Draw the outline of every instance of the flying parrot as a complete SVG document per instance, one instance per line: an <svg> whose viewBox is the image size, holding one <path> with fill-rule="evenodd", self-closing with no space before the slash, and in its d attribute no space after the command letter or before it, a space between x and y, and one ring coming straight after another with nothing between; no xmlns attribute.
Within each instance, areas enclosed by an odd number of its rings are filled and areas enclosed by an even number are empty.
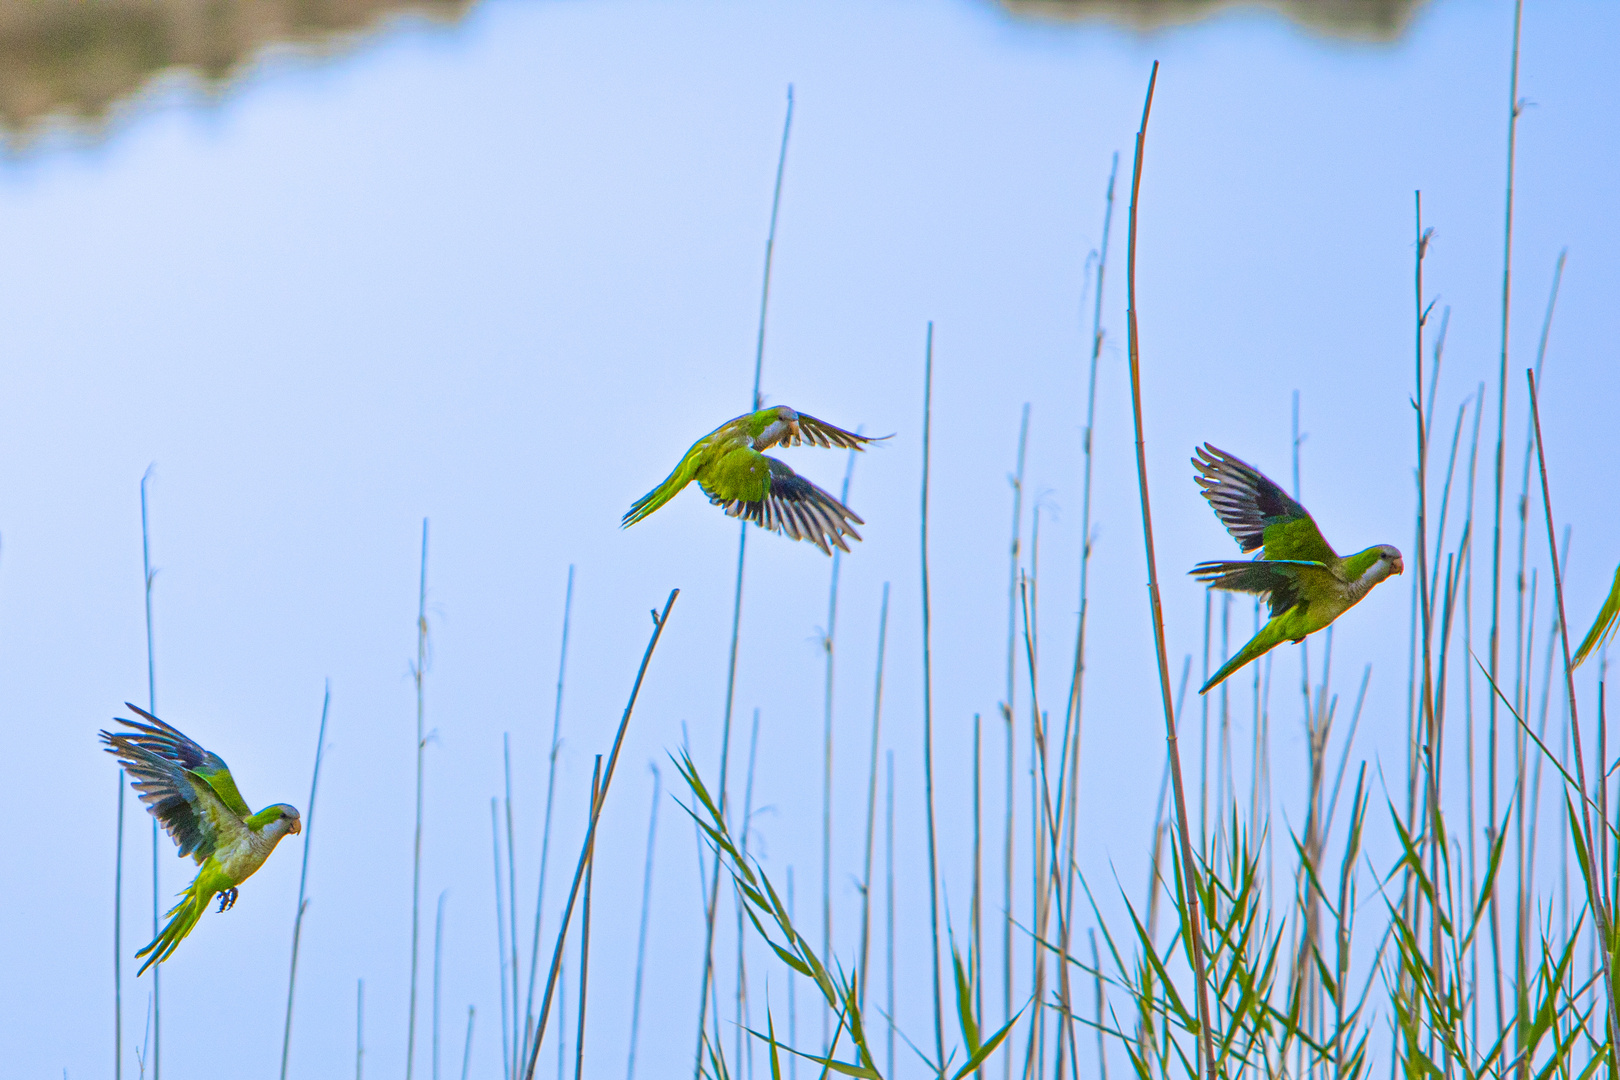
<svg viewBox="0 0 1620 1080"><path fill-rule="evenodd" d="M794 472L787 464L761 452L774 446L806 445L864 450L865 444L881 440L857 435L782 405L736 417L694 443L668 478L636 502L624 516L620 527L633 525L664 505L694 479L713 504L723 507L727 515L747 520L796 540L808 540L830 556L832 544L848 553L845 537L861 539L853 526L865 521L824 490Z"/></svg>
<svg viewBox="0 0 1620 1080"><path fill-rule="evenodd" d="M100 732L101 739L131 777L131 786L178 846L180 856L191 855L201 869L167 916L167 922L154 940L134 955L146 958L136 975L168 958L194 926L215 895L220 894L219 911L229 910L237 898L237 886L257 871L284 836L301 832L300 811L288 804L277 802L254 814L241 796L225 762L167 723L128 702L127 706L147 723L116 718L133 732Z"/></svg>
<svg viewBox="0 0 1620 1080"><path fill-rule="evenodd" d="M1617 567L1612 588L1597 616L1594 623L1577 650L1571 667L1579 666L1594 649L1598 649L1614 633L1620 617L1620 567Z"/></svg>
<svg viewBox="0 0 1620 1080"><path fill-rule="evenodd" d="M1276 484L1243 461L1208 444L1195 450L1196 481L1217 515L1244 552L1262 548L1261 555L1251 560L1216 560L1199 563L1190 573L1213 588L1268 595L1270 618L1266 625L1213 675L1199 692L1206 693L1240 668L1285 641L1297 642L1330 624L1388 576L1403 573L1402 555L1392 544L1375 545L1346 558L1339 557L1327 543L1307 511Z"/></svg>

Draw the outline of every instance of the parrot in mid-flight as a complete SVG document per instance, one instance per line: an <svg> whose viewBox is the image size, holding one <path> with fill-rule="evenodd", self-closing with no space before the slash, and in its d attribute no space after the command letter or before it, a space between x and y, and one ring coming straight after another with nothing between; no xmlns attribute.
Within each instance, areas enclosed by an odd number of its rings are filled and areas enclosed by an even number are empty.
<svg viewBox="0 0 1620 1080"><path fill-rule="evenodd" d="M1376 545L1341 559L1326 542L1308 512L1275 483L1243 461L1207 443L1194 451L1195 481L1221 521L1245 552L1262 549L1261 555L1251 560L1216 560L1199 563L1190 574L1214 588L1268 596L1270 618L1260 631L1218 670L1200 690L1204 694L1240 668L1285 641L1297 642L1330 624L1388 576L1404 572L1401 552L1391 544Z"/></svg>
<svg viewBox="0 0 1620 1080"><path fill-rule="evenodd" d="M620 527L633 525L664 505L694 479L713 504L723 507L727 515L747 520L796 540L808 540L830 556L832 544L848 553L845 537L861 540L853 525L865 522L830 494L793 471L787 464L761 452L771 447L808 445L864 450L866 444L882 440L857 435L782 405L736 417L694 443L668 478L636 502L624 516Z"/></svg>
<svg viewBox="0 0 1620 1080"><path fill-rule="evenodd" d="M146 722L117 719L132 732L100 732L102 743L121 762L141 800L178 846L180 856L190 855L201 868L181 899L167 914L167 922L154 940L134 955L146 958L136 975L167 959L195 925L216 894L220 896L219 911L229 910L237 898L237 886L258 870L284 836L301 832L300 812L292 805L277 802L254 814L242 798L224 761L163 721L130 703L125 705Z"/></svg>

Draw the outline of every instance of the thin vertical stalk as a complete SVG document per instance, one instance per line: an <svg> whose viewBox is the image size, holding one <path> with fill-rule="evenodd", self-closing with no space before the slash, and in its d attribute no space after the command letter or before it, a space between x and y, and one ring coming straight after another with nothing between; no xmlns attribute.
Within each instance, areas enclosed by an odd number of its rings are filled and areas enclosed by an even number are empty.
<svg viewBox="0 0 1620 1080"><path fill-rule="evenodd" d="M1497 442L1495 456L1495 493L1493 522L1491 626L1488 645L1488 672L1493 685L1499 685L1498 668L1500 642L1501 540L1504 474L1505 426L1511 297L1511 267L1516 137L1516 124L1520 109L1517 90L1523 0L1515 0L1513 38L1511 61L1505 195ZM1487 814L1489 822L1497 822L1497 695L1491 694L1488 715ZM1500 972L1500 937L1497 892L1493 886L1490 901L1490 913L1493 954L1496 970ZM1502 1027L1504 1010L1498 978L1496 998L1498 1030ZM1489 837L1487 846L1494 844L1494 837Z"/></svg>
<svg viewBox="0 0 1620 1080"><path fill-rule="evenodd" d="M364 1052L363 1039L363 979L357 980L355 1061L356 1069L356 1080L362 1080L363 1072L363 1056Z"/></svg>
<svg viewBox="0 0 1620 1080"><path fill-rule="evenodd" d="M970 901L970 934L968 966L974 992L973 1010L975 1017L983 1017L982 969L982 715L976 712L973 719L971 804L973 818L972 833L972 867ZM982 1068L974 1072L982 1078Z"/></svg>
<svg viewBox="0 0 1620 1080"><path fill-rule="evenodd" d="M920 522L920 550L923 647L924 732L923 747L929 872L933 1005L936 1046L936 1061L940 1068L944 1068L943 1023L939 945L937 851L933 793L930 594L928 571L928 506L930 450L933 324L931 320L928 324L925 351L925 371Z"/></svg>
<svg viewBox="0 0 1620 1080"><path fill-rule="evenodd" d="M746 963L744 913L740 897L736 899L736 930L737 958L735 1000L735 1060L740 1071L744 1058L744 1035L748 1027L747 992L748 987ZM757 706L753 711L745 785L744 810L740 828L740 849L745 859L748 854L749 831L753 814L753 796L760 718L760 711Z"/></svg>
<svg viewBox="0 0 1620 1080"><path fill-rule="evenodd" d="M461 1080L467 1080L470 1068L470 1057L474 1025L475 1007L469 1004L467 1028L464 1039L463 1064L461 1074Z"/></svg>
<svg viewBox="0 0 1620 1080"><path fill-rule="evenodd" d="M157 710L155 699L155 657L153 627L152 591L154 572L151 568L147 487L154 467L149 465L140 482L145 620L149 693L148 712L155 715ZM159 1080L161 1073L161 964L152 967L151 1041L151 1058L154 1080ZM159 825L154 815L151 834L152 867L153 937L157 937L160 927Z"/></svg>
<svg viewBox="0 0 1620 1080"><path fill-rule="evenodd" d="M526 1034L526 1018L519 1018L518 1011L520 971L519 962L517 924L517 898L515 884L515 844L512 799L510 740L509 732L503 732L503 755L507 857L507 884L509 932L511 998L512 1006L512 1061L519 1061Z"/></svg>
<svg viewBox="0 0 1620 1080"><path fill-rule="evenodd" d="M114 1027L115 1033L115 1080L121 1080L122 1029L121 972L122 941L121 928L125 798L124 791L125 774L120 766L117 777L118 789L117 819L115 857L115 879L113 933L113 952L115 1019Z"/></svg>
<svg viewBox="0 0 1620 1080"><path fill-rule="evenodd" d="M894 817L894 785L893 750L888 750L885 756L886 772L885 848L886 894L886 987L887 1055L888 1075L895 1075L895 934Z"/></svg>
<svg viewBox="0 0 1620 1080"><path fill-rule="evenodd" d="M1598 933L1599 949L1605 991L1607 996L1610 1046L1620 1046L1620 1009L1616 1008L1616 991L1608 942L1612 941L1612 915L1604 882L1599 880L1597 859L1609 842L1609 831L1606 811L1603 816L1601 833L1594 829L1584 759L1570 654L1562 581L1546 468L1534 371L1526 369L1552 570L1554 575L1557 615L1564 666L1572 745L1581 795L1583 829L1588 850L1591 854L1587 861L1589 901ZM1599 774L1602 797L1606 797L1607 777L1600 757Z"/></svg>
<svg viewBox="0 0 1620 1080"><path fill-rule="evenodd" d="M1022 409L1016 471L1010 479L1014 494L1009 552L1009 585L1006 693L1002 706L1006 746L1005 771L1005 829L1003 849L1003 1022L1009 1022L1013 1015L1013 945L1014 929L1013 880L1015 845L1015 729L1013 709L1016 684L1016 587L1020 556L1021 506L1030 404L1025 403ZM1011 1077L1013 1046L1009 1040L1004 1055L1004 1076Z"/></svg>
<svg viewBox="0 0 1620 1080"><path fill-rule="evenodd" d="M330 682L328 679L325 690L309 799L303 821L303 845L298 898L293 933L280 1076L284 1080L287 1074L294 1000L294 992L302 924L307 905L306 896L307 873L320 768L324 750L324 739L330 703Z"/></svg>
<svg viewBox="0 0 1620 1080"><path fill-rule="evenodd" d="M583 1058L588 995L588 979L592 886L594 875L594 844L586 855L582 911L580 951L579 998L577 1009L577 1029L575 1049L575 1080L582 1080ZM602 766L602 757L599 753L595 759L592 782L590 808L593 815L597 812Z"/></svg>
<svg viewBox="0 0 1620 1080"><path fill-rule="evenodd" d="M832 939L831 864L832 832L832 794L834 763L833 713L835 656L835 636L842 551L835 549L832 554L828 606L828 619L822 642L825 658L824 693L824 725L822 833L822 956L830 956ZM840 501L847 506L857 450L852 449L848 455ZM743 841L746 846L748 824L744 821ZM740 1028L737 1034L740 1046L742 1035ZM742 917L739 906L739 924Z"/></svg>
<svg viewBox="0 0 1620 1080"><path fill-rule="evenodd" d="M771 273L777 224L793 110L793 86L787 88L787 102L765 251L751 406L752 412L760 409L763 353L765 346ZM727 803L730 730L734 699L746 552L747 522L740 522L739 540L725 704L723 715L718 807L723 818ZM717 911L721 860L716 858L712 872L706 910L704 969L701 983L697 1038L694 1053L694 1080L701 1077L710 985L714 977L713 948L714 924Z"/></svg>
<svg viewBox="0 0 1620 1080"><path fill-rule="evenodd" d="M797 980L790 975L788 979L788 1003L789 1045L797 1045L796 1022L796 990ZM787 905L790 925L794 922L796 915L793 865L789 864L786 868ZM789 1072L790 1080L796 1080L797 1055L789 1055Z"/></svg>
<svg viewBox="0 0 1620 1080"><path fill-rule="evenodd" d="M497 951L500 977L502 1020L502 1048L504 1076L513 1077L516 1064L512 1056L514 1042L511 1032L515 1026L515 1009L509 1005L507 974L506 914L504 904L504 884L502 880L501 867L500 833L498 819L498 800L492 796L490 800L492 835L497 934Z"/></svg>
<svg viewBox="0 0 1620 1080"><path fill-rule="evenodd" d="M872 872L878 780L878 769L884 665L886 653L886 635L890 584L885 581L882 594L874 692L865 843L862 882L862 916L860 958L858 969L860 990L860 1004L864 1007L866 989L869 985L869 958Z"/></svg>
<svg viewBox="0 0 1620 1080"><path fill-rule="evenodd" d="M442 963L444 907L448 891L442 890L438 899L435 924L431 1031L432 1039L432 1075L434 1080L438 1080L440 1070Z"/></svg>
<svg viewBox="0 0 1620 1080"><path fill-rule="evenodd" d="M423 519L421 567L419 586L419 609L417 621L418 641L417 659L413 672L416 694L416 737L415 828L413 850L412 924L409 1005L405 1080L411 1080L414 1063L414 1041L416 1025L420 919L419 912L423 823L423 774L425 741L424 724L424 674L427 657L427 626L425 614L426 579L428 548L428 518Z"/></svg>
<svg viewBox="0 0 1620 1080"><path fill-rule="evenodd" d="M1137 212L1146 131L1159 64L1155 61L1147 90L1141 125L1136 137L1127 245L1128 345L1136 455L1150 602L1180 844L1190 952L1198 991L1197 1008L1204 1080L1213 1080L1217 1075L1211 1033L1203 938L1195 856L1188 823L1164 635L1164 622L1158 587L1145 456L1141 399L1138 323L1135 300L1135 279Z"/></svg>
<svg viewBox="0 0 1620 1080"><path fill-rule="evenodd" d="M1097 372L1104 336L1101 324L1101 314L1119 154L1114 152L1105 199L1105 215L1096 273L1085 427L1082 441L1083 459L1080 580L1076 643L1067 713L1072 718L1074 731L1070 753L1069 817L1067 863L1071 897L1077 813L1078 775L1083 713L1083 689L1088 602L1089 562L1091 554L1091 507L1096 389ZM1064 954L1069 952L1065 941Z"/></svg>
<svg viewBox="0 0 1620 1080"><path fill-rule="evenodd" d="M633 1080L639 1031L639 1025L649 919L657 821L661 794L661 774L655 764L650 763L654 784L649 815L647 850L644 868L644 879L633 995L627 1066L627 1080Z"/></svg>
<svg viewBox="0 0 1620 1080"><path fill-rule="evenodd" d="M1095 1023L1098 1054L1099 1080L1107 1080L1107 1065L1104 1020L1106 1013L1106 1005L1104 993L1104 985L1095 929L1088 929L1091 951L1095 990Z"/></svg>
<svg viewBox="0 0 1620 1080"><path fill-rule="evenodd" d="M580 856L564 909L556 946L549 972L535 1038L524 1074L525 1080L533 1080L553 997L557 987L563 949L566 942L568 928L587 862L593 852L597 825L641 686L652 657L680 590L673 589L662 612L653 611L654 629L643 657L609 754L598 794L594 802Z"/></svg>
<svg viewBox="0 0 1620 1080"><path fill-rule="evenodd" d="M546 798L542 835L542 846L535 909L535 920L524 1014L525 1018L523 1051L527 1055L532 1025L534 986L538 961L554 800L557 759L560 748L560 719L563 696L575 569L571 563L568 573L565 595L565 606L559 652L558 671L552 734L549 747Z"/></svg>
<svg viewBox="0 0 1620 1080"><path fill-rule="evenodd" d="M1415 397L1418 492L1417 535L1417 580L1420 593L1422 678L1421 717L1424 740L1428 824L1424 830L1430 854L1430 882L1439 881L1440 835L1438 736L1435 712L1432 646L1433 599L1429 590L1426 518L1428 433L1425 421L1423 386L1423 334L1428 312L1423 297L1423 263L1430 234L1422 228L1421 191L1415 191L1414 331ZM1441 938L1443 920L1439 895L1430 894L1431 966L1438 996L1444 996L1444 968Z"/></svg>

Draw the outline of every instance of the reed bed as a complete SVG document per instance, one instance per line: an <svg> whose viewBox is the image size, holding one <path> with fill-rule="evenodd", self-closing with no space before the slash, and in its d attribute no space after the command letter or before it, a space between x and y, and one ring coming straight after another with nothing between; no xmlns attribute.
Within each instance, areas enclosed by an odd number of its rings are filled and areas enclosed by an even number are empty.
<svg viewBox="0 0 1620 1080"><path fill-rule="evenodd" d="M754 708L741 815L728 788L748 528L740 532L718 769L707 773L684 747L671 757L680 779L673 796L695 826L700 895L678 933L703 942L693 1078L816 1075L1046 1080L1288 1077L1561 1080L1620 1077L1614 915L1620 900L1620 835L1611 819L1611 787L1620 763L1609 751L1603 677L1588 702L1577 695L1563 583L1570 535L1560 540L1540 415L1545 359L1565 257L1554 268L1535 364L1526 373L1512 664L1503 662L1503 561L1512 233L1519 13L1515 16L1488 611L1475 612L1476 482L1488 397L1484 380L1442 377L1449 318L1424 285L1431 233L1414 192L1412 362L1414 515L1404 755L1381 763L1356 744L1372 684L1401 677L1352 663L1347 683L1336 682L1332 628L1301 649L1297 699L1289 672L1276 715L1304 745L1304 778L1297 805L1278 803L1271 788L1273 662L1293 662L1279 650L1200 701L1196 793L1183 775L1182 742L1194 652L1181 653L1176 677L1163 616L1148 477L1147 400L1136 285L1142 181L1158 66L1149 77L1130 173L1124 316L1136 487L1165 753L1143 891L1102 883L1079 866L1087 672L1097 411L1098 373L1118 156L1109 172L1100 245L1086 261L1093 304L1083 437L1079 588L1072 662L1055 687L1040 669L1040 499L1025 500L1030 406L1020 416L1012 493L1003 739L972 716L970 838L946 834L936 820L936 781L961 744L936 743L930 521L936 326L927 324L923 356L918 552L921 680L920 826L896 827L895 737L883 725L891 588L881 587L867 759L859 865L843 866L834 843L835 659L840 560L833 557L824 630L819 895L807 928L797 919L793 866L769 867L753 837L761 709ZM629 865L624 851L598 851L598 828L634 709L679 591L652 613L653 629L610 748L596 756L580 853L540 979L560 729L575 574L569 568L543 814L519 812L509 739L502 744L504 796L489 799L502 1074L534 1080L547 1035L556 1041L559 1076L586 1076L587 1023L603 1011L590 986L595 873ZM416 646L416 805L406 1077L414 1066L422 850L428 532L424 519ZM653 766L625 1075L648 1066L639 1045L662 774ZM896 949L896 844L925 848L928 910L927 958ZM1203 607L1202 675L1228 657L1245 615L1227 594ZM541 837L530 951L520 950L519 836L537 818ZM752 403L759 408L770 272L792 114L790 89L766 248ZM432 1076L441 1070L441 980L446 904L441 892L434 929ZM286 1077L308 855L307 836L292 950L281 1072ZM967 928L951 923L949 868L969 867ZM734 903L736 965L716 964L718 911ZM158 1075L160 1011L154 978L148 1040L138 1057ZM860 908L836 921L832 880L850 872ZM364 981L355 983L355 1077L364 1069ZM822 1017L819 1036L799 1037L798 994ZM1001 910L986 910L986 865L1001 871ZM1300 490L1299 394L1292 413L1293 488ZM153 709L150 545L146 563L149 695ZM469 1004L460 1075L470 1075L475 1009ZM327 716L324 706L307 822L311 825ZM121 971L115 958L115 1042L122 1042ZM1054 692L1065 698L1060 726L1041 704ZM768 990L786 980L784 1025ZM836 926L856 943L841 956ZM907 1031L902 1014L932 1023Z"/></svg>

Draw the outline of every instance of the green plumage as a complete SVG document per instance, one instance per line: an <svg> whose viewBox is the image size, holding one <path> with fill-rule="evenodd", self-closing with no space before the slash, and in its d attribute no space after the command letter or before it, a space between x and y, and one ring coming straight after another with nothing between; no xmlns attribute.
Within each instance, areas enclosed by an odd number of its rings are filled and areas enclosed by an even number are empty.
<svg viewBox="0 0 1620 1080"><path fill-rule="evenodd" d="M1245 665L1285 641L1297 642L1332 623L1383 579L1404 569L1400 552L1391 545L1376 545L1343 559L1331 549L1306 510L1276 484L1239 459L1206 443L1195 451L1196 481L1217 515L1245 553L1259 549L1262 553L1252 560L1217 560L1200 563L1190 573L1213 588L1267 596L1271 620L1212 676L1199 692L1204 694Z"/></svg>
<svg viewBox="0 0 1620 1080"><path fill-rule="evenodd" d="M201 869L167 916L167 922L154 940L134 955L147 958L136 975L169 957L194 926L215 895L221 894L221 912L235 904L236 887L257 871L283 836L301 832L299 812L289 804L272 804L254 815L242 798L224 761L163 721L133 705L125 704L146 722L118 719L131 732L100 732L102 741L124 768L140 798L178 846L180 856L190 855Z"/></svg>
<svg viewBox="0 0 1620 1080"><path fill-rule="evenodd" d="M799 475L785 463L761 452L774 446L814 446L860 450L876 440L849 432L781 405L737 417L695 442L669 477L633 504L622 520L622 527L633 525L663 506L694 479L713 504L723 507L729 516L750 520L764 528L816 544L824 553L831 554L831 544L849 552L845 538L861 539L853 526L865 522L833 496Z"/></svg>

